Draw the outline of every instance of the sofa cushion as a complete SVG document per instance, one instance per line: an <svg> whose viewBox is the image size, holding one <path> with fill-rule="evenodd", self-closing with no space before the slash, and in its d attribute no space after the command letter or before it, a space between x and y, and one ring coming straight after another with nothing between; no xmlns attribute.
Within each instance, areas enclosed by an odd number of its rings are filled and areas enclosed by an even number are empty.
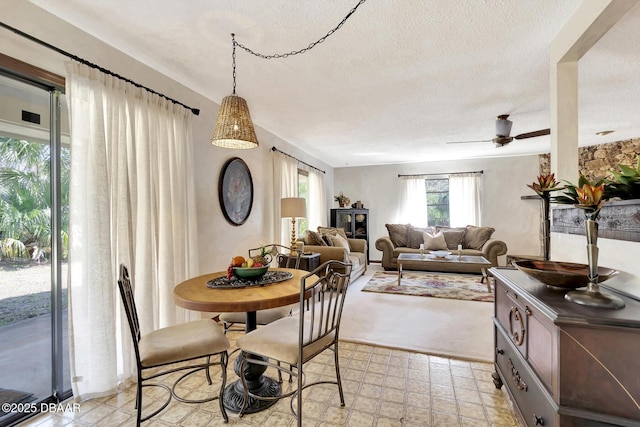
<svg viewBox="0 0 640 427"><path fill-rule="evenodd" d="M445 239L444 234L441 232L436 233L435 235L426 232L423 233L423 237L425 249L430 250L444 250L448 249Z"/></svg>
<svg viewBox="0 0 640 427"><path fill-rule="evenodd" d="M338 234L344 238L344 239L348 239L345 231L343 228L327 227L317 226L318 233L328 235L334 235Z"/></svg>
<svg viewBox="0 0 640 427"><path fill-rule="evenodd" d="M424 248L433 251L437 251L449 249L447 246L447 243L444 238L444 234L441 232L435 234L423 233L424 244Z"/></svg>
<svg viewBox="0 0 640 427"><path fill-rule="evenodd" d="M352 270L361 265L366 264L366 254L362 253L360 253L352 252L352 253L348 255L347 259L353 266L352 265Z"/></svg>
<svg viewBox="0 0 640 427"><path fill-rule="evenodd" d="M350 247L349 243L347 239L338 234L334 235L328 235L328 236L332 243L332 246L344 248L347 254L351 253L350 252Z"/></svg>
<svg viewBox="0 0 640 427"><path fill-rule="evenodd" d="M408 237L407 247L415 249L418 249L423 242L424 244L423 233L426 232L432 234L436 233L434 227L416 227L408 224L407 231L407 239Z"/></svg>
<svg viewBox="0 0 640 427"><path fill-rule="evenodd" d="M447 249L452 250L457 250L458 245L463 245L464 237L466 232L466 228L456 228L437 226L436 228L436 232L442 231L447 245Z"/></svg>
<svg viewBox="0 0 640 427"><path fill-rule="evenodd" d="M475 249L476 250L481 250L486 241L490 239L495 230L494 228L490 227L479 227L468 225L466 228L466 232L464 236L463 243L463 248Z"/></svg>
<svg viewBox="0 0 640 427"><path fill-rule="evenodd" d="M307 230L305 234L304 240L304 244L307 245L312 245L327 246L327 243L323 240L322 235L318 233L311 230Z"/></svg>
<svg viewBox="0 0 640 427"><path fill-rule="evenodd" d="M385 224L389 234L389 237L395 247L407 247L408 241L408 228L409 224Z"/></svg>

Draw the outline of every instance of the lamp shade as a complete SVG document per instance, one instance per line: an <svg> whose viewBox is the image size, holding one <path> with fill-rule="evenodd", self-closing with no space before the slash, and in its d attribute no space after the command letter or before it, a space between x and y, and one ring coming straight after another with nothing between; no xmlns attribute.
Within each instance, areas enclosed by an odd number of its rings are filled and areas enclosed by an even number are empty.
<svg viewBox="0 0 640 427"><path fill-rule="evenodd" d="M295 218L306 217L306 198L282 198L281 201L281 218Z"/></svg>
<svg viewBox="0 0 640 427"><path fill-rule="evenodd" d="M240 149L246 149L255 148L259 145L246 101L237 95L233 94L224 98L221 105L217 118L211 142L213 145L227 148Z"/></svg>

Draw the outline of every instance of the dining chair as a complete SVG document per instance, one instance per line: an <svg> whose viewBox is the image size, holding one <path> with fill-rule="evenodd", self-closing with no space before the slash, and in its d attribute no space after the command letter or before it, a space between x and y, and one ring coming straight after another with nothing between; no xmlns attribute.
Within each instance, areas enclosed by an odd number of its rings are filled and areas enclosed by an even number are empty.
<svg viewBox="0 0 640 427"><path fill-rule="evenodd" d="M292 254L289 247L278 244L270 244L248 250L248 254L250 258L259 256L267 259L270 267L290 268L299 269L301 260L302 252L298 251ZM266 325L280 319L291 315L292 306L286 306L256 311L256 325ZM223 323L224 333L226 334L235 325L245 324L247 315L243 312L226 312L220 314L219 318ZM239 328L234 330L240 330Z"/></svg>
<svg viewBox="0 0 640 427"><path fill-rule="evenodd" d="M137 366L137 389L136 394L137 426L156 415L169 405L172 398L184 403L203 403L218 399L221 413L226 424L229 420L222 401L223 394L226 383L226 374L230 342L216 322L210 319L197 320L162 328L143 335L141 334L133 290L127 267L121 264L118 283L133 342ZM181 381L194 373L204 370L208 384L212 385L210 366L220 365L221 374L221 387L215 396L198 400L186 399L176 394L176 388ZM142 387L161 387L169 393L167 400L159 408L148 415L142 417ZM159 382L148 383L147 381L182 370L190 370L177 378L171 387ZM219 357L219 361L212 361L211 357Z"/></svg>
<svg viewBox="0 0 640 427"><path fill-rule="evenodd" d="M302 426L302 391L308 387L318 384L337 384L341 406L345 405L339 365L338 344L340 323L350 277L352 264L339 261L332 260L326 262L300 279L299 312L292 316L280 319L246 334L237 340L236 345L242 351L240 372L244 372L248 363L271 367L297 378L297 386L276 397L262 397L249 393L245 378L241 376L245 394L244 403L252 399L275 400L291 396L290 408L297 421L297 425ZM326 350L333 350L336 381L321 380L306 383L303 369L305 364ZM244 407L238 415L243 415Z"/></svg>

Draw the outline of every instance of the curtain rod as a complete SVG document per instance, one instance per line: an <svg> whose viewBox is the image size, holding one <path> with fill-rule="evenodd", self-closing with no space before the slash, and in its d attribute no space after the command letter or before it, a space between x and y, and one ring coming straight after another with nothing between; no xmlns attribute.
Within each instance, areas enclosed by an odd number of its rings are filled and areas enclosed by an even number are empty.
<svg viewBox="0 0 640 427"><path fill-rule="evenodd" d="M137 87L164 98L189 110L195 115L198 116L200 111L199 109L190 107L180 102L161 93L155 91L145 86L120 75L116 73L70 53L32 36L6 24L4 22L0 22L0 26L17 34L27 39L47 48L92 68L97 69L104 73L112 76L129 83Z"/></svg>
<svg viewBox="0 0 640 427"><path fill-rule="evenodd" d="M420 174L398 174L398 178L405 177L418 177L437 176L441 176L445 175L448 176L452 176L464 174L483 174L484 170L479 170L481 171L460 172L452 173L442 173Z"/></svg>
<svg viewBox="0 0 640 427"><path fill-rule="evenodd" d="M278 149L274 146L273 146L271 150L275 152L276 151L289 157L294 159L300 163L301 163L314 169L318 170L319 172L326 173L325 171L320 169L301 160L293 156Z"/></svg>

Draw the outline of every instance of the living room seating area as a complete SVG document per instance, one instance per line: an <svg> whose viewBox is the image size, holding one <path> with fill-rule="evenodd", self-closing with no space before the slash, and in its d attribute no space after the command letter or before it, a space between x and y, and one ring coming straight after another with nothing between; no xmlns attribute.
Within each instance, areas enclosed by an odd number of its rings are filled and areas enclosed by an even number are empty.
<svg viewBox="0 0 640 427"><path fill-rule="evenodd" d="M352 282L366 272L367 266L367 243L365 239L348 238L345 232L342 228L325 227L318 227L317 231L307 230L304 237L297 239L305 244L304 248L305 252L314 252L320 254L320 264L324 263L328 261L334 260L352 263L352 269L350 277Z"/></svg>
<svg viewBox="0 0 640 427"><path fill-rule="evenodd" d="M394 270L398 268L397 257L403 253L419 253L422 244L426 253L438 250L447 250L457 254L459 244L461 247L461 255L467 256L481 256L488 260L494 267L498 265L498 257L507 254L507 246L504 241L490 238L496 229L489 227L468 226L455 228L438 226L434 227L416 227L409 224L385 224L389 235L378 238L376 242L376 248L382 252L382 267L386 270ZM450 271L440 263L420 263L410 268L414 269L429 270L436 268L440 271ZM453 271L476 273L476 269L467 270L464 264L452 264Z"/></svg>

